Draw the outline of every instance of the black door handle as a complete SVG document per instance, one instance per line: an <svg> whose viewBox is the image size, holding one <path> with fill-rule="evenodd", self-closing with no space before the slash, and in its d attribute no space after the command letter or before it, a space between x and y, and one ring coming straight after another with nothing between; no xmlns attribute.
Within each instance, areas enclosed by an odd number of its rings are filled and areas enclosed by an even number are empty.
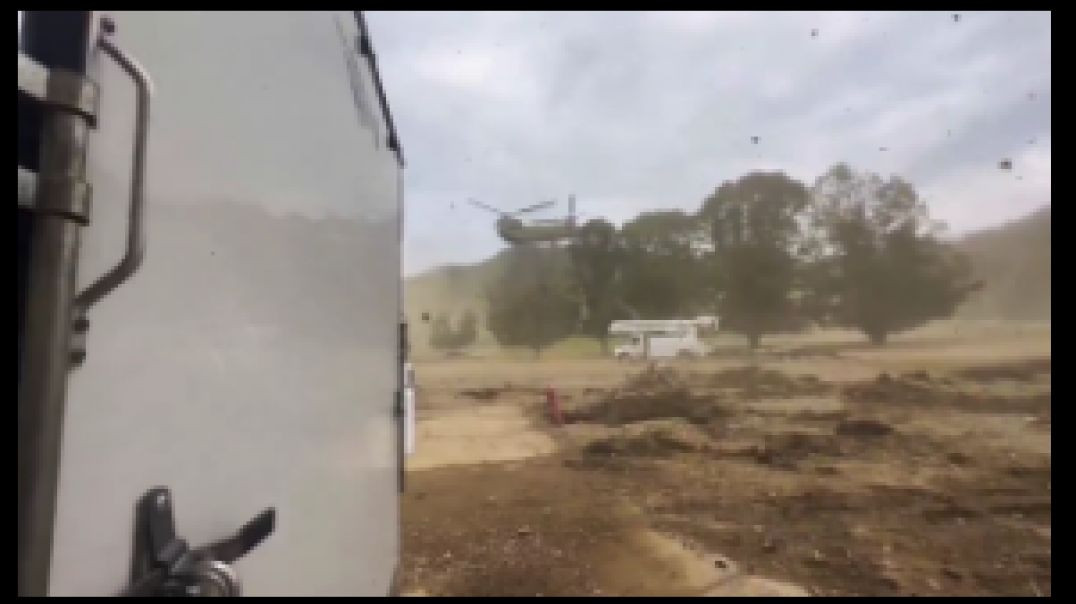
<svg viewBox="0 0 1076 604"><path fill-rule="evenodd" d="M249 552L271 535L275 528L275 508L267 508L229 537L199 548L191 548L186 541L176 535L171 493L167 487L158 487L148 490L139 501L136 511L134 546L130 584L120 595L129 597L162 596L240 596L240 582L229 565Z"/></svg>

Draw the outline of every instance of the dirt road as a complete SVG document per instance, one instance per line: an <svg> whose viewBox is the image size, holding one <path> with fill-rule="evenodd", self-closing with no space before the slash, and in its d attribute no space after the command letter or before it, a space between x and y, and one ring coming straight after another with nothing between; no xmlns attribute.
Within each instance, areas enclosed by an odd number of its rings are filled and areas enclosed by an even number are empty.
<svg viewBox="0 0 1076 604"><path fill-rule="evenodd" d="M519 362L462 359L420 364L419 432L404 501L404 591L439 595L1047 595L1051 593L1051 439L1049 332L1043 338L901 341L889 351L850 347L764 354L750 363L740 358L688 361L655 367L602 360ZM561 392L568 425L553 427L546 416L541 389L548 384Z"/></svg>

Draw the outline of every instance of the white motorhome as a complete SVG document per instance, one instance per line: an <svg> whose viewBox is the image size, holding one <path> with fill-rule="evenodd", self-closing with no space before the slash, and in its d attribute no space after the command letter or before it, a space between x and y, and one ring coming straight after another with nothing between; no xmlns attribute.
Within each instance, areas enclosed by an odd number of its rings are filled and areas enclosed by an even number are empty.
<svg viewBox="0 0 1076 604"><path fill-rule="evenodd" d="M609 328L610 335L630 337L630 342L615 347L613 351L615 358L623 359L669 358L676 357L698 357L708 355L711 348L699 337L702 329L717 330L718 318L713 316L701 316L693 319L657 320L627 320L613 321Z"/></svg>
<svg viewBox="0 0 1076 604"><path fill-rule="evenodd" d="M400 548L399 501L405 455L414 436L405 414L413 409L401 299L402 157L365 21L359 12L160 12L32 11L20 14L18 93L18 592L20 596L238 595L271 596L382 596L394 592Z"/></svg>

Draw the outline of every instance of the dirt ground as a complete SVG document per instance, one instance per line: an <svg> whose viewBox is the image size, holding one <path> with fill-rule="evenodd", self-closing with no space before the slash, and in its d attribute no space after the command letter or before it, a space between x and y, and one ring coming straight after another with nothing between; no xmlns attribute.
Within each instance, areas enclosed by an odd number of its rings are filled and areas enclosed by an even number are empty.
<svg viewBox="0 0 1076 604"><path fill-rule="evenodd" d="M958 338L908 337L879 350L854 343L765 350L757 355L651 364L603 360L499 361L491 358L419 362L418 436L403 498L403 588L412 595L1051 595L1051 385L1049 328L1036 332L978 332ZM556 388L566 425L554 425L545 406L544 387Z"/></svg>

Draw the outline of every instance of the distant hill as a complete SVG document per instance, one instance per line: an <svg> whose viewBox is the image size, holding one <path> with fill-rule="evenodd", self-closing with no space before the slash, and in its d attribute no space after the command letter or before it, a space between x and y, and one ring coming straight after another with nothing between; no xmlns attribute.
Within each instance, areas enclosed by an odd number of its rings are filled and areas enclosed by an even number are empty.
<svg viewBox="0 0 1076 604"><path fill-rule="evenodd" d="M969 234L958 240L955 245L969 256L976 276L985 282L984 288L975 294L958 310L957 317L967 319L1050 319L1051 267L1051 214L1047 206L1025 217L997 227ZM454 322L466 308L473 310L480 316L479 344L493 344L492 336L485 328L485 294L487 287L503 268L511 251L507 249L486 260L472 265L448 265L435 268L405 280L405 311L411 326L411 341L416 352L428 350L429 326L419 321L423 312L430 313L431 318L442 312L448 313ZM563 249L552 252L563 255Z"/></svg>
<svg viewBox="0 0 1076 604"><path fill-rule="evenodd" d="M479 327L478 344L496 344L491 334L486 328L487 306L485 296L488 286L504 271L510 256L518 251L508 247L489 259L470 265L447 265L434 268L406 279L404 292L405 302L405 311L409 324L411 345L416 353L427 352L429 348L430 325L421 321L422 312L429 313L431 320L440 313L446 313L454 325L465 310L473 310L479 317ZM563 270L568 257L564 249L542 249L533 251L546 257L552 254L557 257L554 266L560 266L555 270Z"/></svg>
<svg viewBox="0 0 1076 604"><path fill-rule="evenodd" d="M420 320L423 313L428 313L431 320L440 313L447 313L454 324L466 309L473 310L479 317L479 342L488 341L492 338L485 327L486 308L484 298L486 284L495 273L498 255L477 264L471 265L449 265L438 267L406 279L404 291L405 312L409 325L411 345L415 353L429 350L430 324Z"/></svg>
<svg viewBox="0 0 1076 604"><path fill-rule="evenodd" d="M958 312L958 317L972 319L1051 319L1051 207L1046 206L1025 217L994 228L973 233L962 238L956 245L970 257L976 276L985 282L984 288L973 295Z"/></svg>

